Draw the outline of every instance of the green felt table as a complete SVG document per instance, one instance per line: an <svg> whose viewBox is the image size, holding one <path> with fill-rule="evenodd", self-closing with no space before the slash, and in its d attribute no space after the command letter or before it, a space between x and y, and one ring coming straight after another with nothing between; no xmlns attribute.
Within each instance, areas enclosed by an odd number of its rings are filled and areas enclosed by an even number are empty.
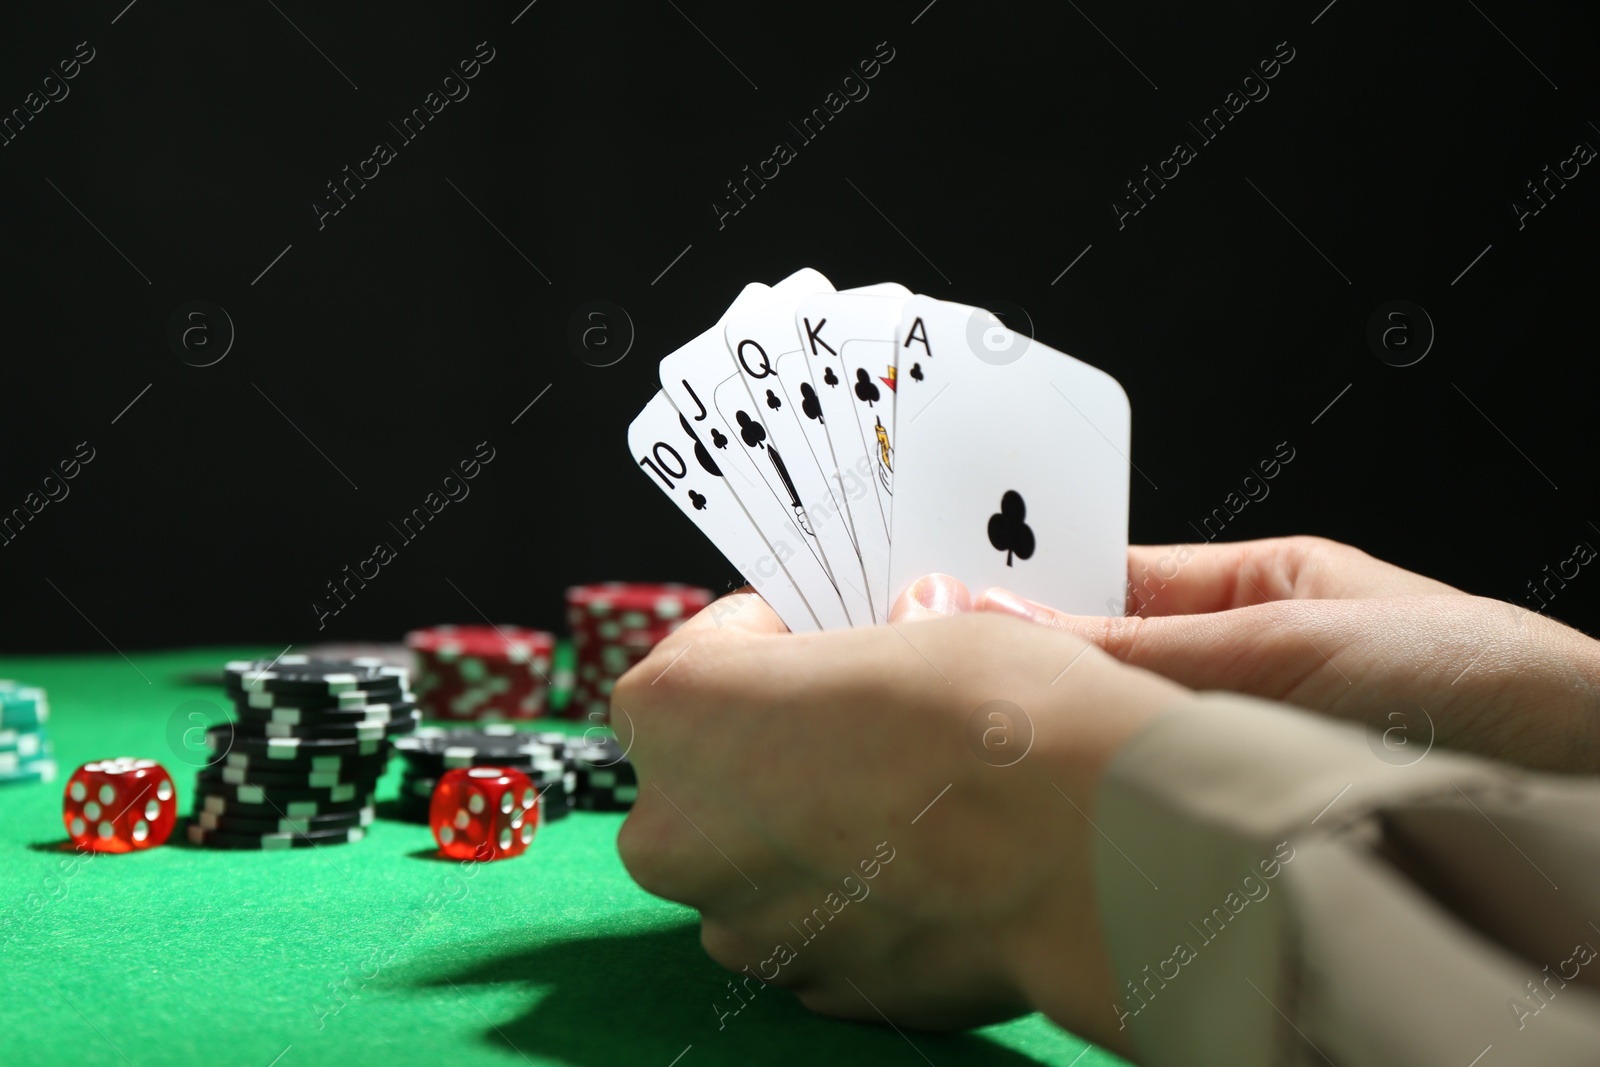
<svg viewBox="0 0 1600 1067"><path fill-rule="evenodd" d="M63 774L55 783L3 787L0 844L0 1062L73 1065L270 1064L624 1064L669 1065L822 1063L1027 1065L1037 1063L1098 1067L1125 1062L1032 1016L965 1034L935 1035L819 1018L776 987L760 990L736 1015L726 973L701 952L695 912L647 895L628 878L614 848L621 815L579 812L541 829L524 857L466 866L438 859L428 828L382 817L397 788L402 761L395 759L379 791L380 815L366 839L355 844L275 853L209 851L175 840L144 853L94 856L67 846L61 819L61 792L72 769L92 759L128 755L156 758L173 774L187 815L199 755L186 728L226 717L222 688L191 683L190 673L275 649L211 649L132 655L0 658L0 675L47 688L53 711L48 727Z"/></svg>

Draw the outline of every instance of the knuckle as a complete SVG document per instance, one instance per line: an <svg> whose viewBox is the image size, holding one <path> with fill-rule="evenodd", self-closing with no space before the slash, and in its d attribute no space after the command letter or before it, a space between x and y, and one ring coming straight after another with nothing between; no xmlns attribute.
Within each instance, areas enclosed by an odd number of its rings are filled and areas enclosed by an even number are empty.
<svg viewBox="0 0 1600 1067"><path fill-rule="evenodd" d="M670 875L675 867L671 859L671 850L658 826L653 826L646 806L638 805L631 811L619 831L617 839L618 854L628 875L644 890L659 897L676 900L681 899L682 889Z"/></svg>
<svg viewBox="0 0 1600 1067"><path fill-rule="evenodd" d="M834 1018L859 1018L862 1014L856 1003L851 1002L844 994L842 990L827 982L810 982L801 985L793 990L797 1000L808 1010L817 1015Z"/></svg>
<svg viewBox="0 0 1600 1067"><path fill-rule="evenodd" d="M1295 599L1303 590L1317 588L1318 580L1348 569L1350 564L1359 559L1371 559L1358 549L1331 539L1315 535L1300 534L1268 539L1262 543L1266 550L1246 553L1242 561L1238 594L1243 599L1250 599L1249 592L1268 602L1283 599Z"/></svg>
<svg viewBox="0 0 1600 1067"><path fill-rule="evenodd" d="M1107 616L1102 619L1099 633L1095 635L1095 643L1114 658L1124 662L1132 661L1143 644L1142 637L1147 621L1143 616Z"/></svg>
<svg viewBox="0 0 1600 1067"><path fill-rule="evenodd" d="M1298 569L1306 569L1337 560L1341 561L1359 558L1369 558L1366 553L1350 545L1325 537L1314 535L1295 535L1279 539L1280 553Z"/></svg>
<svg viewBox="0 0 1600 1067"><path fill-rule="evenodd" d="M713 961L730 970L737 970L749 962L753 956L750 939L722 921L706 918L702 921L700 937L702 948Z"/></svg>

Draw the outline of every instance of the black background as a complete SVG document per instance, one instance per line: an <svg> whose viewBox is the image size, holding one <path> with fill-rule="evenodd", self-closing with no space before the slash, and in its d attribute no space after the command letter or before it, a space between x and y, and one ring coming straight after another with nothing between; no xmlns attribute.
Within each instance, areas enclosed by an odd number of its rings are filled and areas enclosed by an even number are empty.
<svg viewBox="0 0 1600 1067"><path fill-rule="evenodd" d="M1594 240L1600 176L1590 164L1519 231L1511 201L1581 140L1600 147L1592 33L1569 6L1550 3L1375 4L1371 0L1206 4L737 4L703 1L444 3L96 2L8 10L0 40L0 112L8 113L85 39L96 56L0 155L5 260L0 511L10 512L83 440L96 457L3 548L5 649L106 650L224 642L396 637L412 626L482 618L559 629L564 586L599 579L681 579L723 588L736 576L628 456L625 427L656 389L657 360L713 322L742 286L813 265L841 288L893 279L942 299L1025 310L1037 337L1109 371L1125 385L1134 407L1133 539L1181 540L1284 440L1296 458L1225 530L1226 539L1317 532L1482 594L1514 600L1583 540L1600 547L1595 501ZM1194 162L1120 231L1111 202L1212 108L1284 40L1296 57ZM1366 342L1369 315L1396 298L1425 307L1438 338L1420 364L1391 367ZM238 334L225 360L194 368L167 343L168 318L193 299L222 305ZM597 298L625 307L637 335L625 360L593 367L566 340L574 308ZM389 528L485 440L496 458L410 545ZM810 145L789 130L884 40L895 57ZM390 130L484 40L495 57L412 144ZM383 539L399 554L320 632L311 602ZM783 139L799 157L721 229L711 204ZM311 204L383 140L398 156L321 230ZM1595 633L1600 576L1585 567L1548 610Z"/></svg>

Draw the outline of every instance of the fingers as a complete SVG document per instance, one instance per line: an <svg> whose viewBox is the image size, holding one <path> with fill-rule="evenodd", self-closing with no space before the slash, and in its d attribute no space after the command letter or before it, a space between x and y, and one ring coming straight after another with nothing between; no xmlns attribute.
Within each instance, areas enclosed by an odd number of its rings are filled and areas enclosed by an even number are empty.
<svg viewBox="0 0 1600 1067"><path fill-rule="evenodd" d="M1203 614L1123 618L1069 615L1001 590L988 590L977 599L974 610L1002 613L1069 632L1090 641L1120 661L1154 672L1191 689L1222 689L1285 700L1326 665L1360 628L1371 606L1352 601L1280 601Z"/></svg>
<svg viewBox="0 0 1600 1067"><path fill-rule="evenodd" d="M1337 599L1405 595L1466 595L1450 586L1381 561L1353 547L1321 538L1300 536L1218 544L1147 546L1130 546L1128 614L1148 617L1210 613L1282 600Z"/></svg>
<svg viewBox="0 0 1600 1067"><path fill-rule="evenodd" d="M935 573L923 577L912 583L897 599L890 613L888 621L893 624L938 618L972 611L972 601L970 593L962 583L949 575Z"/></svg>
<svg viewBox="0 0 1600 1067"><path fill-rule="evenodd" d="M992 588L981 594L973 604L973 611L987 611L1005 614L1047 626L1063 626L1073 617L1042 604L1019 596L1004 589Z"/></svg>

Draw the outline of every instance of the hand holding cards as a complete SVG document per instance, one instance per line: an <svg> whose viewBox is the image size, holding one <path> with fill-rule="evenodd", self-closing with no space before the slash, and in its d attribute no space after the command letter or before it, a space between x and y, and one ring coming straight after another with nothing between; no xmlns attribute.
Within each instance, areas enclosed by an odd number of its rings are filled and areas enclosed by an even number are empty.
<svg viewBox="0 0 1600 1067"><path fill-rule="evenodd" d="M916 578L935 571L951 574L976 592L997 585L1070 613L1121 615L1125 607L1130 411L1123 389L1107 374L1009 329L988 311L911 294L894 283L838 292L817 272L805 269L772 287L748 285L717 325L661 361L662 389L629 428L629 445L641 470L667 493L795 632L885 623L894 600Z"/></svg>

